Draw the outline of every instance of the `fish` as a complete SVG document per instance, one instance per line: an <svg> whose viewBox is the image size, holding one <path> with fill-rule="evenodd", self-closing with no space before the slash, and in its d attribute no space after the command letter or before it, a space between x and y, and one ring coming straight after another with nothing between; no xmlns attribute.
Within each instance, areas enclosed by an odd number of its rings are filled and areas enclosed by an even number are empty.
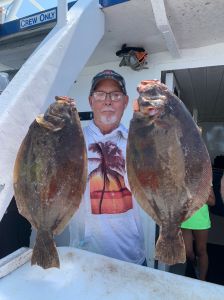
<svg viewBox="0 0 224 300"><path fill-rule="evenodd" d="M14 193L19 212L28 220L37 231L36 241L33 250L31 261L31 265L38 265L45 269L55 267L60 269L60 262L54 240L54 235L58 235L65 227L78 208L80 203L86 186L87 176L87 155L86 146L77 110L73 99L66 97L61 97L55 96L56 101L50 105L44 114L37 116L30 126L28 131L20 146L14 165L13 179Z"/></svg>
<svg viewBox="0 0 224 300"><path fill-rule="evenodd" d="M166 85L157 80L144 80L136 87L139 94L138 98L134 103L134 111L133 116L130 122L126 154L127 173L131 191L140 205L154 220L159 225L160 230L155 249L155 259L169 265L186 262L186 253L183 239L180 227L180 224L187 219L207 201L212 183L212 171L211 164L208 152L198 128L191 115L181 100L169 90Z"/></svg>

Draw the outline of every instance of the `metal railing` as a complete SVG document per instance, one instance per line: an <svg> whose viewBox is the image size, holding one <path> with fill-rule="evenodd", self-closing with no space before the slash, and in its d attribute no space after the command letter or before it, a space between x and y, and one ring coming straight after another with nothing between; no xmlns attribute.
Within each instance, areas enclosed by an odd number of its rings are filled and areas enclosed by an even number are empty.
<svg viewBox="0 0 224 300"><path fill-rule="evenodd" d="M14 20L18 18L18 14L24 1L25 0L0 0L0 23L8 22ZM39 0L28 0L31 5L35 8L35 12L39 12L44 10L47 9L43 7L38 1ZM60 2L62 2L63 1L58 1L58 6ZM51 4L54 5L54 2L53 4L51 0Z"/></svg>

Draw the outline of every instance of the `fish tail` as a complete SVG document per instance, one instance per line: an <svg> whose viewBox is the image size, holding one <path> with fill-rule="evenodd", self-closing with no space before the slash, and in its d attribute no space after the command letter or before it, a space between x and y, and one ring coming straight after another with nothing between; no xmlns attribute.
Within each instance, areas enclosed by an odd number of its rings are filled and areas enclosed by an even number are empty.
<svg viewBox="0 0 224 300"><path fill-rule="evenodd" d="M57 251L53 238L53 234L50 232L46 230L38 230L35 244L31 260L31 265L35 265L36 264L40 266L45 269L55 267L59 268L60 264L58 255Z"/></svg>
<svg viewBox="0 0 224 300"><path fill-rule="evenodd" d="M155 255L155 259L169 265L173 265L179 263L184 263L186 260L186 254L184 242L182 235L182 233L180 229L176 230L168 230L164 231L163 228L161 228L159 237L156 244Z"/></svg>

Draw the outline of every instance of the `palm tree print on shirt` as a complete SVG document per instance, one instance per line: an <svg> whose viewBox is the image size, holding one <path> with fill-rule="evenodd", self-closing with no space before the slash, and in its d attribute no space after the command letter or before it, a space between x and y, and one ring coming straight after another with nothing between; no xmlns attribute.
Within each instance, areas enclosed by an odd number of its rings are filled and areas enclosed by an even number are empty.
<svg viewBox="0 0 224 300"><path fill-rule="evenodd" d="M117 145L110 141L104 142L94 143L89 145L89 151L90 151L96 154L96 156L89 158L89 161L97 165L97 167L90 172L89 176L90 184L90 188L91 208L93 214L113 214L122 213L127 211L132 208L132 197L130 191L126 188L123 175L125 171L125 161L123 157L121 149L117 147Z"/></svg>

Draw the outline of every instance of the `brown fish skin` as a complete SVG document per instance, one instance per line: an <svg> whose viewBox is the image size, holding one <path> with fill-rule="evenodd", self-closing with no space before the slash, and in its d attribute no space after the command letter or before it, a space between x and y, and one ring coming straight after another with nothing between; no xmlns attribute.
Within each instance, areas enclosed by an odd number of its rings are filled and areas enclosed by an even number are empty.
<svg viewBox="0 0 224 300"><path fill-rule="evenodd" d="M142 81L138 88L139 96L137 105L130 124L127 148L127 170L129 183L132 191L137 200L142 207L155 221L160 227L160 234L156 246L156 253L155 258L167 264L183 263L186 259L185 249L180 227L181 222L188 218L205 203L208 198L212 181L212 176L211 165L208 153L197 127L188 111L180 99L171 93L166 86L157 81Z"/></svg>
<svg viewBox="0 0 224 300"><path fill-rule="evenodd" d="M87 159L85 143L78 114L73 101L66 97L58 97L56 102L51 105L43 116L39 116L31 125L28 132L21 145L15 162L14 171L14 188L16 201L20 212L37 230L37 236L31 261L31 265L36 264L44 268L59 267L60 265L58 255L53 238L53 235L59 234L64 228L79 206L83 194L85 189L87 177Z"/></svg>

